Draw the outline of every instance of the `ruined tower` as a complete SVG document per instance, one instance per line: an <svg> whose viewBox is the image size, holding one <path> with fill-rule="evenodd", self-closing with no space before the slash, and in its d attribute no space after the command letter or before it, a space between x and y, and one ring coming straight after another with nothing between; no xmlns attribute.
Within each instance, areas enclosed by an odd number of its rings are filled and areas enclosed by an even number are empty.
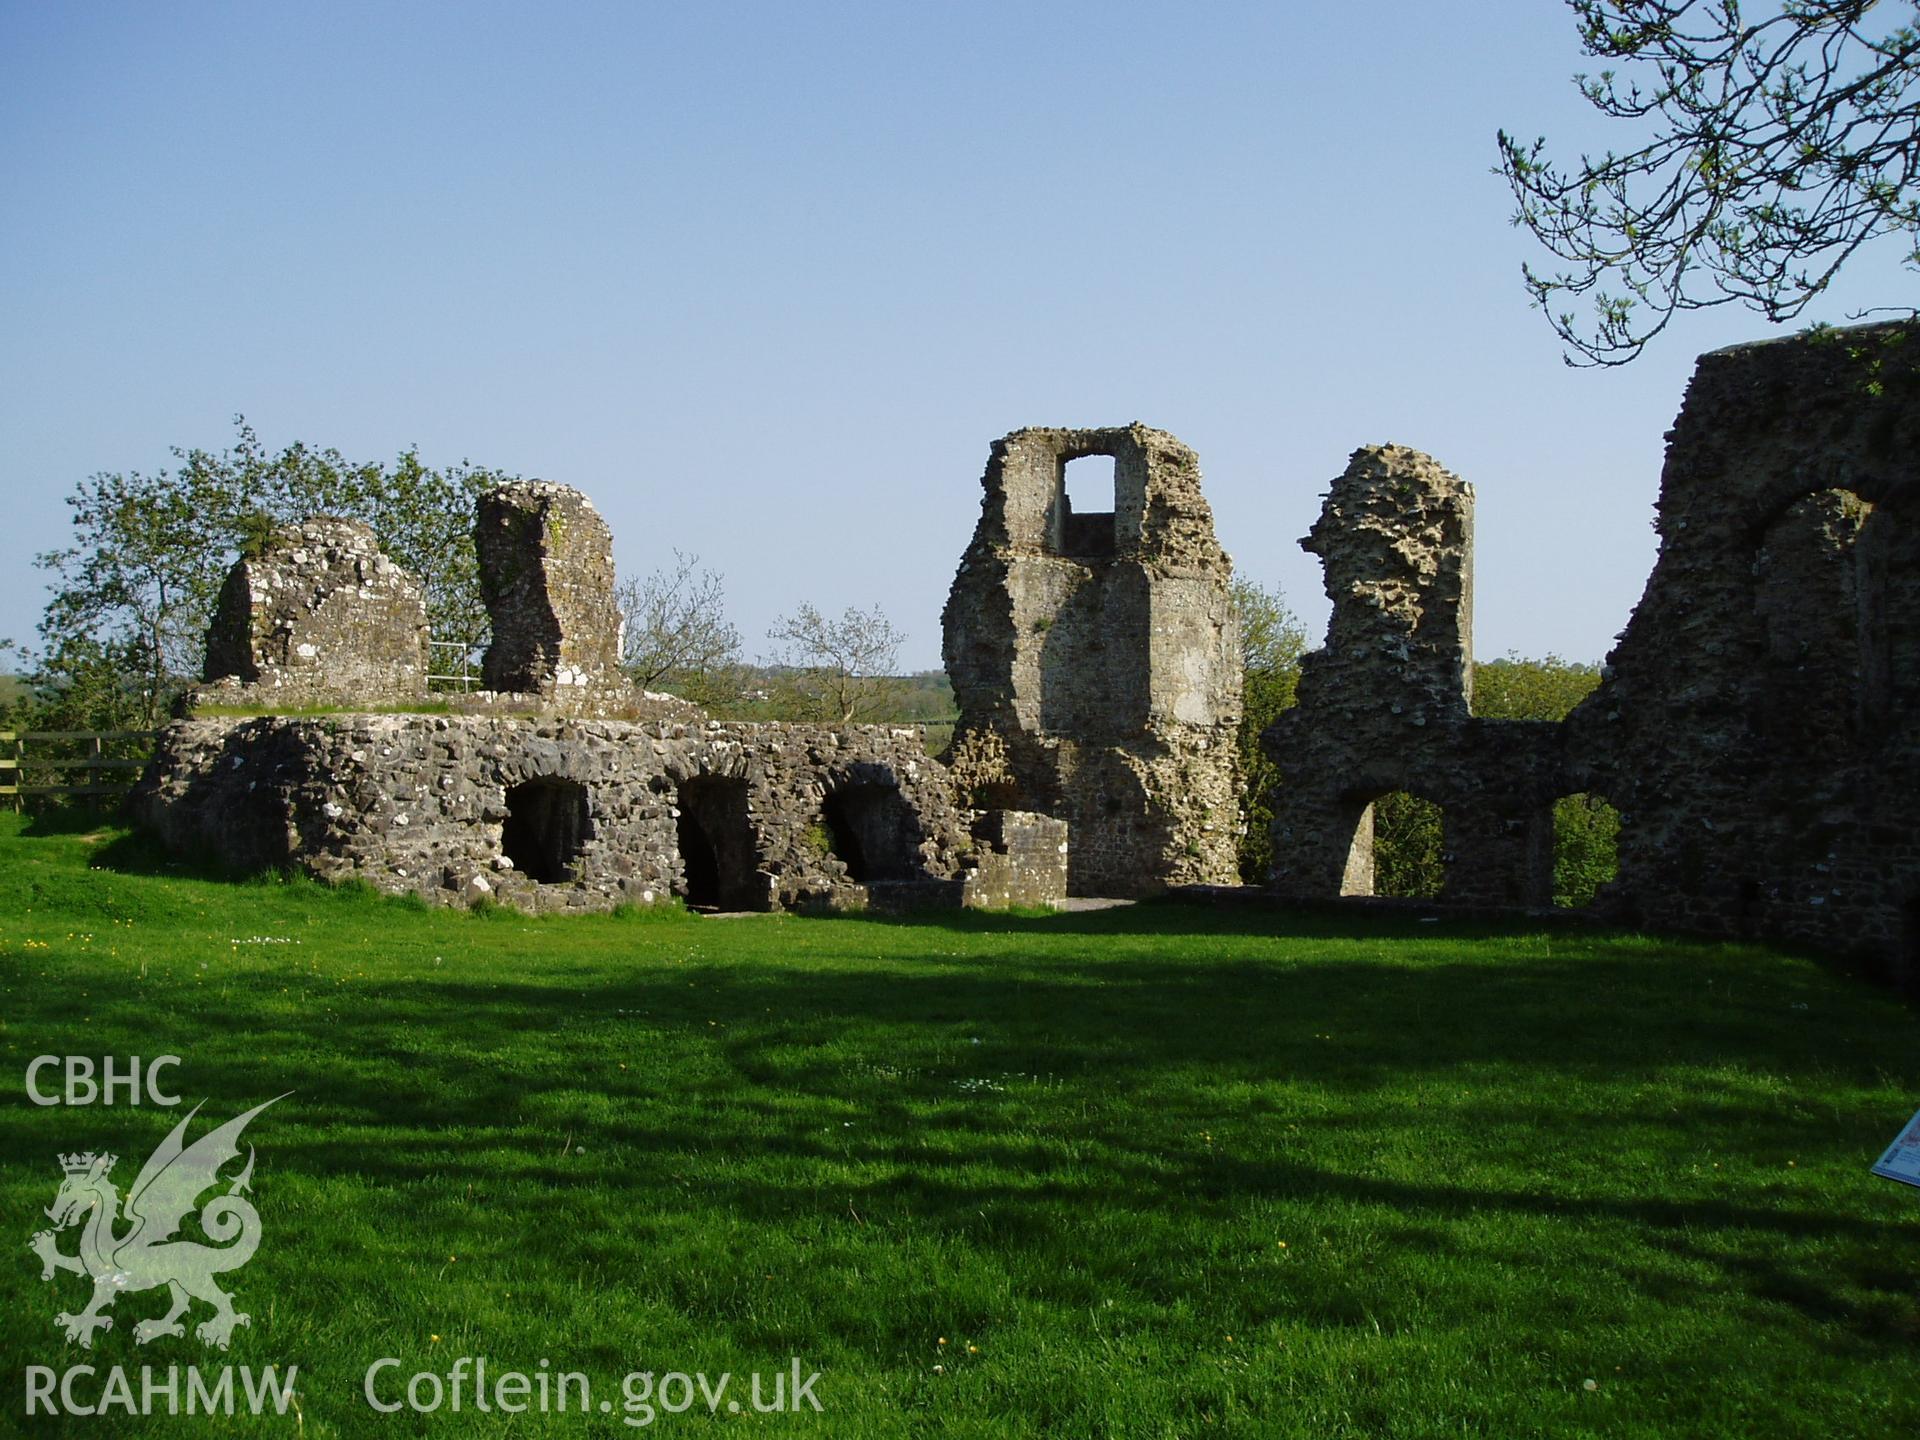
<svg viewBox="0 0 1920 1440"><path fill-rule="evenodd" d="M1623 815L1612 909L1624 920L1666 928L1786 939L1869 956L1890 976L1920 990L1920 849L1913 816L1920 793L1920 525L1920 330L1893 323L1737 346L1701 356L1669 438L1658 509L1659 558L1598 690L1568 718L1569 748Z"/></svg>
<svg viewBox="0 0 1920 1440"><path fill-rule="evenodd" d="M1103 429L1024 428L994 442L985 475L981 517L956 575L943 617L944 657L960 708L956 739L993 731L1005 748L1004 802L1042 811L1070 823L1069 889L1076 894L1141 895L1181 883L1234 883L1237 821L1236 733L1241 713L1241 670L1228 560L1216 541L1195 454L1170 434L1137 424ZM1115 491L1111 511L1075 513L1067 494L1066 466L1088 455L1113 458Z"/></svg>

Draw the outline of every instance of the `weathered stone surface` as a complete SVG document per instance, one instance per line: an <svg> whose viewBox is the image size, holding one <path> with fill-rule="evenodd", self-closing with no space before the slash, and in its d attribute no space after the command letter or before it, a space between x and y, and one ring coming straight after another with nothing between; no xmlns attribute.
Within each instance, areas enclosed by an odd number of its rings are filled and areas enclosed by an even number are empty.
<svg viewBox="0 0 1920 1440"><path fill-rule="evenodd" d="M619 670L624 623L616 600L611 532L586 496L569 487L544 481L512 481L494 487L480 496L475 534L481 584L491 623L491 642L482 666L487 691L539 695L574 710L591 710L608 690L618 705L633 688Z"/></svg>
<svg viewBox="0 0 1920 1440"><path fill-rule="evenodd" d="M417 893L436 903L467 905L486 897L532 910L603 910L623 902L650 904L675 896L722 908L861 907L884 886L944 881L931 900L973 904L1047 903L1064 895L1064 827L1040 817L1003 817L976 839L976 815L953 805L946 770L925 755L918 727L630 723L603 720L413 715L188 720L171 726L130 801L133 816L176 851L242 868L294 866L326 879L361 878L389 893Z"/></svg>
<svg viewBox="0 0 1920 1440"><path fill-rule="evenodd" d="M1068 826L1063 822L1032 812L994 810L979 813L970 827L974 848L963 859L964 904L973 907L996 909L1053 906L1067 895L1069 861Z"/></svg>
<svg viewBox="0 0 1920 1440"><path fill-rule="evenodd" d="M1231 880L1235 867L1237 812L1236 730L1242 706L1238 634L1229 591L1231 565L1215 540L1195 454L1169 434L1137 425L1108 429L1025 429L995 441L985 474L982 515L956 576L943 617L944 655L960 707L957 746L983 730L996 734L1010 780L1004 800L1066 820L1071 826L1070 890L1077 894L1139 895L1177 884ZM1074 514L1064 484L1067 463L1092 454L1114 457L1116 496L1112 513Z"/></svg>
<svg viewBox="0 0 1920 1440"><path fill-rule="evenodd" d="M427 687L427 619L419 583L381 551L369 526L357 520L316 517L272 530L256 554L241 557L228 574L208 633L204 674L209 687L196 693L196 702L279 707L401 704L424 697Z"/></svg>
<svg viewBox="0 0 1920 1440"><path fill-rule="evenodd" d="M1274 795L1274 890L1295 899L1373 894L1373 801L1401 789L1436 802L1443 813L1447 900L1478 905L1543 905L1552 902L1552 802L1565 789L1559 729L1553 725L1471 718L1473 492L1469 486L1418 450L1388 444L1358 449L1326 497L1321 516L1301 546L1323 559L1332 613L1325 647L1304 657L1297 704L1266 731L1262 743L1282 774Z"/></svg>
<svg viewBox="0 0 1920 1440"><path fill-rule="evenodd" d="M1909 327L1875 326L1738 347L1701 356L1670 439L1658 508L1659 558L1598 691L1569 718L1569 747L1588 783L1621 809L1620 876L1608 902L1619 917L1662 928L1784 939L1873 956L1889 973L1920 982L1920 525L1920 337Z"/></svg>

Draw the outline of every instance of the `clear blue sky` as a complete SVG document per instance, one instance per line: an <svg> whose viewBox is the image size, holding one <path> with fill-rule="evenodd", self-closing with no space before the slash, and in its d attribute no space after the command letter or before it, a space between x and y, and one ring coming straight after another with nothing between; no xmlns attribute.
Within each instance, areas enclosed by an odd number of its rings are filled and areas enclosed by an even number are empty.
<svg viewBox="0 0 1920 1440"><path fill-rule="evenodd" d="M583 488L612 523L622 572L653 570L687 549L721 572L750 650L784 609L881 603L908 634L907 665L938 665L938 609L974 521L989 441L1019 425L1152 423L1199 450L1221 537L1243 574L1281 587L1318 634L1326 613L1318 568L1296 545L1354 446L1391 440L1426 449L1478 488L1477 650L1599 658L1626 620L1654 556L1650 517L1666 430L1697 351L1776 332L1742 311L1697 315L1627 371L1570 371L1518 283L1530 247L1493 166L1496 127L1606 144L1569 81L1580 62L1569 12L1544 0L1333 5L1025 4L73 5L0 0L0 457L8 517L0 544L0 636L30 637L44 594L30 557L64 539L66 491L87 473L167 466L169 445L225 447L238 411L275 447L297 439L376 459L416 444L430 465L462 458ZM1891 258L1819 312L1827 320L1890 295Z"/></svg>

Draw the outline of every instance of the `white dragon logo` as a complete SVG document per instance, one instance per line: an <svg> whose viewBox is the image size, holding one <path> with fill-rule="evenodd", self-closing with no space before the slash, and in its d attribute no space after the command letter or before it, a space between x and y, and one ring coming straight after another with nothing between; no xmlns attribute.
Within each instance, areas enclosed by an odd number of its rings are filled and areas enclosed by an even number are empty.
<svg viewBox="0 0 1920 1440"><path fill-rule="evenodd" d="M123 1213L119 1188L109 1178L117 1156L90 1152L59 1156L65 1176L52 1207L44 1211L56 1228L37 1232L27 1247L43 1261L42 1281L52 1280L57 1270L85 1274L93 1283L92 1299L80 1314L61 1313L56 1318L69 1340L91 1349L95 1330L112 1329L113 1317L103 1313L121 1293L168 1286L173 1304L164 1317L140 1321L134 1328L135 1342L144 1344L162 1336L184 1337L180 1318L195 1297L213 1306L216 1314L195 1328L201 1343L227 1350L234 1326L250 1324L250 1315L234 1311L231 1296L216 1286L215 1275L242 1267L256 1251L260 1236L259 1214L242 1193L249 1188L255 1158L249 1145L245 1168L198 1211L198 1226L214 1244L173 1237L202 1194L220 1181L219 1169L239 1154L239 1137L247 1124L284 1094L257 1106L185 1147L183 1137L199 1106L182 1119L149 1157L127 1194ZM57 1248L57 1231L85 1221L77 1255L62 1254ZM114 1233L122 1220L132 1223L122 1234Z"/></svg>

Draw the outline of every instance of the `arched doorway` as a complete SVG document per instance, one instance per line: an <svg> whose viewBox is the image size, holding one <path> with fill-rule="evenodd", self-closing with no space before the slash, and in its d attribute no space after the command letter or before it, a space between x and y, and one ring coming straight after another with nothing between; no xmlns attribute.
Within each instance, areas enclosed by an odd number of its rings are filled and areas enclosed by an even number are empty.
<svg viewBox="0 0 1920 1440"><path fill-rule="evenodd" d="M916 817L896 786L873 783L843 785L827 795L821 816L831 839L831 852L843 862L851 878L861 882L909 879L919 870L917 849L921 836Z"/></svg>
<svg viewBox="0 0 1920 1440"><path fill-rule="evenodd" d="M555 777L541 777L516 784L506 790L506 817L502 829L502 850L520 872L542 884L571 883L577 876L578 861L592 833L588 794L583 784Z"/></svg>
<svg viewBox="0 0 1920 1440"><path fill-rule="evenodd" d="M764 908L765 891L757 882L757 851L748 808L747 781L704 774L681 782L677 789L677 837L685 878L684 900L690 907L726 910Z"/></svg>

